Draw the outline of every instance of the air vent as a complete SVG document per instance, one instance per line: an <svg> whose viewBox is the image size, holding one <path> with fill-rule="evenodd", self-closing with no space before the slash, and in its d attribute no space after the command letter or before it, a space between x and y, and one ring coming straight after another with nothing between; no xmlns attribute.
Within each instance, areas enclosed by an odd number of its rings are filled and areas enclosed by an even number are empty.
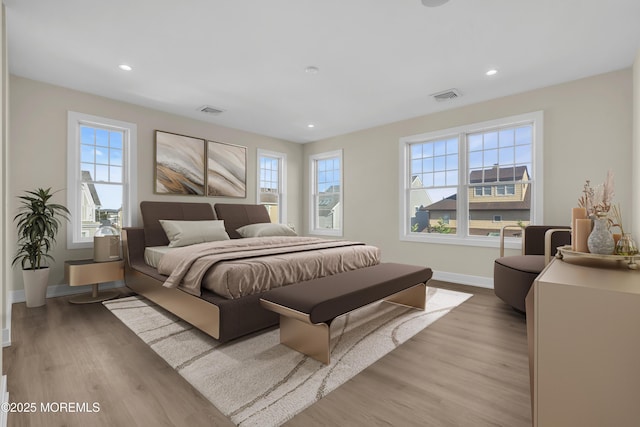
<svg viewBox="0 0 640 427"><path fill-rule="evenodd" d="M217 115L225 111L214 107L205 105L205 106L200 107L199 110L200 111L204 113L210 114Z"/></svg>
<svg viewBox="0 0 640 427"><path fill-rule="evenodd" d="M461 93L456 89L450 89L448 90L432 94L431 95L436 101L441 102L447 101L450 100L457 98L461 96Z"/></svg>

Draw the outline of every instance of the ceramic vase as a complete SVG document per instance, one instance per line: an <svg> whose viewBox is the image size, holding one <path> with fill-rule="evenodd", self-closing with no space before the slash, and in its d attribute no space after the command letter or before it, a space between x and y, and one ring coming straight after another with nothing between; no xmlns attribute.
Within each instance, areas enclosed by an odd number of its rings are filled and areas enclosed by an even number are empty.
<svg viewBox="0 0 640 427"><path fill-rule="evenodd" d="M594 221L594 227L587 241L589 251L594 254L609 255L613 254L615 249L615 243L611 232L608 226L608 219L605 217L597 217Z"/></svg>

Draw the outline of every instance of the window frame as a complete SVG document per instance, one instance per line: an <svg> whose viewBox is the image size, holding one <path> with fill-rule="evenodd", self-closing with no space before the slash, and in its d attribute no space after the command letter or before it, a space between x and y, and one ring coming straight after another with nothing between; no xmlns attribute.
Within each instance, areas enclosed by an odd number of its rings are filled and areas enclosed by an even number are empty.
<svg viewBox="0 0 640 427"><path fill-rule="evenodd" d="M279 223L283 224L287 224L286 201L287 194L286 189L286 175L287 155L284 153L261 149L257 149L257 178L256 203L261 204L260 198L261 192L260 193L261 186L260 171L261 173L260 160L261 157L269 157L278 160L279 169L278 174L279 183L278 184L278 203Z"/></svg>
<svg viewBox="0 0 640 427"><path fill-rule="evenodd" d="M531 224L543 224L543 191L544 187L543 164L543 149L544 145L543 132L543 111L536 111L517 115L408 136L400 138L399 143L400 199L399 204L400 216L399 231L400 241L407 241L487 247L499 247L499 239L492 236L472 236L466 235L468 231L469 211L469 196L468 191L471 186L468 181L468 152L466 136L472 133L487 131L497 128L532 124L532 170L530 182L533 186L533 191L531 199ZM412 144L447 138L457 137L459 146L458 193L456 205L457 230L462 230L456 234L446 235L435 233L412 233L410 227L411 207L409 206L411 186L411 167L410 150ZM518 250L521 246L521 239L517 237L505 237L505 247Z"/></svg>
<svg viewBox="0 0 640 427"><path fill-rule="evenodd" d="M308 233L314 235L335 236L339 237L343 236L344 224L344 172L343 149L314 154L309 156L309 177L310 185ZM340 228L336 229L318 228L315 220L318 205L317 200L317 161L338 157L340 162L340 184L339 203L340 207L339 214L339 220Z"/></svg>
<svg viewBox="0 0 640 427"><path fill-rule="evenodd" d="M135 225L134 218L137 196L137 175L134 167L137 163L137 124L72 111L68 111L67 130L67 206L71 213L70 222L67 227L67 249L74 249L93 248L93 239L86 241L81 240L81 223L76 221L81 221L81 198L80 187L82 183L81 168L79 167L81 160L81 152L80 129L82 125L123 132L123 177L122 182L124 227Z"/></svg>

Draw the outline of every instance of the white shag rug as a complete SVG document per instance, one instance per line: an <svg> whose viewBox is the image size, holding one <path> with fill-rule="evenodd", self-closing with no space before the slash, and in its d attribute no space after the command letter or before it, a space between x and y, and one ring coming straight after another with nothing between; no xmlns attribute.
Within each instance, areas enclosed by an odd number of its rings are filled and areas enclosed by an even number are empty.
<svg viewBox="0 0 640 427"><path fill-rule="evenodd" d="M383 302L375 303L335 319L331 326L331 365L324 365L279 343L279 330L275 328L227 343L222 344L144 298L137 296L108 301L103 304L225 415L238 426L278 426L317 401L463 302L473 295L459 292L429 287L426 310L422 311Z"/></svg>

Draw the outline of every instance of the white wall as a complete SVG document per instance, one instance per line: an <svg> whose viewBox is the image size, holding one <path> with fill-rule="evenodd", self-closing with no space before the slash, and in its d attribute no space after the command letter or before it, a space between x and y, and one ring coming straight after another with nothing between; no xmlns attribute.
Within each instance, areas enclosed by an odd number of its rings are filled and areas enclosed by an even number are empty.
<svg viewBox="0 0 640 427"><path fill-rule="evenodd" d="M129 122L137 124L138 194L139 201L146 200L208 202L256 203L256 157L258 148L286 153L288 162L287 205L287 221L301 230L300 206L302 189L299 179L302 173L302 148L299 144L207 123L35 81L11 75L9 81L11 93L9 101L10 120L9 177L7 216L14 217L18 204L17 196L24 191L40 187L62 190L54 198L56 202L66 203L67 117L68 110ZM160 130L244 146L248 147L247 182L247 195L246 199L212 198L189 196L154 195L154 130ZM60 232L57 245L52 254L56 260L50 275L50 285L63 284L63 260L89 258L93 256L92 250L66 250L66 225ZM23 289L20 267L14 267L9 276L8 290ZM6 236L9 241L16 242L15 226L11 225ZM15 250L15 242L8 249L11 255Z"/></svg>
<svg viewBox="0 0 640 427"><path fill-rule="evenodd" d="M586 178L595 183L603 182L609 168L615 172L616 200L620 202L623 214L629 222L631 217L632 87L632 70L626 69L610 73L407 120L307 144L304 148L305 166L309 155L341 148L344 150L344 238L360 240L382 247L383 260L427 265L437 271L457 274L463 283L468 279L479 284L491 285L493 273L493 261L498 255L498 249L399 241L399 173L398 144L401 137L540 110L544 110L544 224L569 225L571 207L575 206ZM308 196L308 171L305 167L304 195ZM303 220L308 220L308 208L306 203L303 207Z"/></svg>

